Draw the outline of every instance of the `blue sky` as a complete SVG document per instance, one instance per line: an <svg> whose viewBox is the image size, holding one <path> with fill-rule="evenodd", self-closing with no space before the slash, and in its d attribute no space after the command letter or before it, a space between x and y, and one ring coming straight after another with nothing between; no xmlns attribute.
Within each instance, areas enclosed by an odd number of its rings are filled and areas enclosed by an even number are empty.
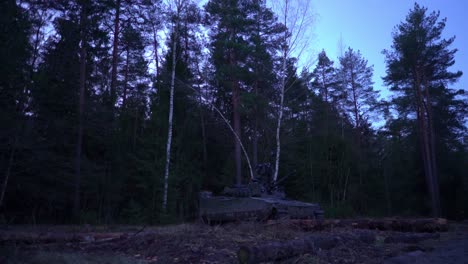
<svg viewBox="0 0 468 264"><path fill-rule="evenodd" d="M375 88L381 90L384 97L388 94L380 78L385 75L385 68L384 55L380 52L384 49L390 49L392 42L392 33L395 26L404 20L409 11L414 5L414 1L404 0L314 0L313 7L316 18L314 28L314 37L311 45L315 54L324 49L337 66L339 53L338 43L341 35L344 46L359 50L368 61L369 65L374 65L374 76ZM447 38L455 35L456 39L452 47L458 49L452 71L460 70L465 73L452 88L468 90L468 0L418 0L419 4L428 8L428 12L440 10L440 18L448 17L443 37Z"/></svg>

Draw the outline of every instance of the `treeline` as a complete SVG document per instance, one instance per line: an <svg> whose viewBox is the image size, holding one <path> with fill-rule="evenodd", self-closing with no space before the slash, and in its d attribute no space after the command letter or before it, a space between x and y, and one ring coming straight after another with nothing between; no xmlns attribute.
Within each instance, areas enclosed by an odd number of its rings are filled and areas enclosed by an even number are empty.
<svg viewBox="0 0 468 264"><path fill-rule="evenodd" d="M383 101L373 86L373 68L358 49L349 48L334 62L324 51L320 52L315 67L299 69L292 51L296 32L288 26L286 13L273 12L263 1L211 0L202 8L189 0L177 0L166 4L159 0L73 1L23 1L7 0L0 3L0 192L1 223L156 223L196 218L198 191L206 189L218 192L225 186L250 180L250 169L263 162L273 162L288 195L293 198L321 203L329 216L378 215L442 215L452 218L466 218L468 195L466 127L467 102L462 90L452 88L463 73L450 71L457 51L450 47L455 38L442 38L445 20L416 3L403 21L394 28L392 47L384 52L387 71L383 81L393 93ZM165 172L172 86L174 91L172 133L166 210L164 203ZM378 128L371 125L379 120L385 124Z"/></svg>

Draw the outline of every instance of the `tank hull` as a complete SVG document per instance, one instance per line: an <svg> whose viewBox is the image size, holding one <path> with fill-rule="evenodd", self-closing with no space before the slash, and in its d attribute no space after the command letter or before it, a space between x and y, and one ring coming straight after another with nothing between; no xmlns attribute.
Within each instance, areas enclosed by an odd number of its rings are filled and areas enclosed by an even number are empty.
<svg viewBox="0 0 468 264"><path fill-rule="evenodd" d="M271 219L285 218L296 219L323 219L323 212L319 205L314 203L309 203L286 199L280 199L274 196L250 197L208 196L210 197L200 197L200 206L199 217L205 222L212 222L249 221L261 221Z"/></svg>

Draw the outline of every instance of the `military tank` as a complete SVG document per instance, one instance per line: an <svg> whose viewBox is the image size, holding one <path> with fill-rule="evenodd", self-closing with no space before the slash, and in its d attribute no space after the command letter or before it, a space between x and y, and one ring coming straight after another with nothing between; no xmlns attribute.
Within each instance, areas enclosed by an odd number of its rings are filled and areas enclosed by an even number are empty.
<svg viewBox="0 0 468 264"><path fill-rule="evenodd" d="M271 174L267 164L263 164L256 168L257 177L245 185L235 185L231 187L226 187L221 195L214 195L209 191L203 191L200 193L199 210L199 216L202 221L206 223L219 223L237 221L264 221L270 219L323 219L324 213L319 204L303 202L289 199L286 198L284 191L282 191L278 184L286 178L274 183L270 180Z"/></svg>

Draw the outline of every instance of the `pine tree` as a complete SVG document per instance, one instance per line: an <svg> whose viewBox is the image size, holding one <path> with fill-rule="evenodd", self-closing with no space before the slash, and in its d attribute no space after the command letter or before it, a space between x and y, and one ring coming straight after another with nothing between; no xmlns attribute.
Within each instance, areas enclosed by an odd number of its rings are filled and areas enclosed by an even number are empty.
<svg viewBox="0 0 468 264"><path fill-rule="evenodd" d="M318 62L315 68L312 73L312 88L317 89L324 102L330 102L336 100L335 96L334 89L337 83L335 75L335 69L333 65L333 61L330 60L324 50L318 54Z"/></svg>
<svg viewBox="0 0 468 264"><path fill-rule="evenodd" d="M271 109L269 102L274 99L275 93L275 84L279 81L275 71L274 61L278 59L277 55L281 41L281 37L286 29L284 25L280 24L272 11L266 5L265 1L253 1L252 6L253 16L249 19L253 20L251 31L248 37L252 52L249 53L247 61L252 70L250 71L249 84L252 88L249 94L243 97L243 108L249 110L252 130L252 161L254 169L258 163L259 149L259 140L268 136L260 132L265 131L266 121L268 113ZM270 151L262 151L267 153Z"/></svg>
<svg viewBox="0 0 468 264"><path fill-rule="evenodd" d="M357 130L364 126L368 118L370 118L377 103L377 92L373 88L372 76L373 72L373 67L367 65L367 60L362 57L360 51L355 52L353 49L349 48L340 59L340 64L339 73L343 78L343 82L341 87L343 95L345 108L348 112L350 118L353 120L354 126Z"/></svg>
<svg viewBox="0 0 468 264"><path fill-rule="evenodd" d="M73 198L74 219L79 222L81 207L81 199L84 193L82 188L84 184L83 180L87 175L88 163L82 161L88 159L86 136L93 134L94 129L90 127L91 114L86 109L95 102L93 98L97 81L101 79L96 76L100 69L97 64L102 62L96 58L102 55L102 46L106 45L106 37L100 27L103 15L107 11L105 4L86 1L62 1L50 3L44 7L57 15L54 24L60 38L50 38L43 60L39 65L37 84L34 88L32 102L32 106L36 106L31 111L41 118L53 120L54 126L48 126L43 122L37 122L39 133L46 133L45 138L51 141L46 143L58 144L55 148L46 148L55 154L61 158L55 160L49 156L45 156L52 159L50 166L62 166L65 171L64 175L70 174L68 167L72 159L70 155L70 141L69 136L75 137L74 144L74 169L75 173L74 184ZM57 161L61 159L67 160L66 166ZM73 131L63 136L60 131Z"/></svg>
<svg viewBox="0 0 468 264"><path fill-rule="evenodd" d="M392 102L397 106L399 118L404 119L412 119L416 117L419 145L428 192L431 198L431 208L433 216L440 216L441 212L436 142L436 123L444 123L435 112L444 100L447 106L455 102L454 95L458 93L447 86L457 81L462 74L460 71L454 72L449 71L449 67L454 64L454 57L457 50L449 48L456 38L442 39L442 33L445 27L446 19L439 20L440 12L432 12L428 14L427 9L416 3L407 16L405 20L396 27L393 36L392 49L384 51L386 58L387 75L383 78L385 82L396 95ZM455 119L460 127L460 119L455 117L458 115L454 113ZM453 112L449 110L445 112Z"/></svg>
<svg viewBox="0 0 468 264"><path fill-rule="evenodd" d="M249 44L247 40L252 24L252 20L247 19L251 12L248 1L233 0L211 0L206 4L205 8L208 14L208 19L210 22L213 36L211 44L213 55L212 59L216 69L216 81L221 86L217 89L223 89L222 93L231 95L231 106L232 120L234 131L234 141L235 151L234 155L235 163L235 182L240 185L242 181L241 148L242 129L241 124L241 112L240 101L242 89L246 82L248 70L247 65L240 62L246 61L249 51Z"/></svg>
<svg viewBox="0 0 468 264"><path fill-rule="evenodd" d="M324 50L318 55L318 62L314 70L310 75L311 81L311 89L316 90L318 94L321 98L323 103L324 113L324 120L322 129L327 136L329 130L329 126L328 121L329 117L330 107L335 107L333 108L338 109L337 100L339 100L339 94L336 92L340 90L337 87L338 84L336 70L333 65L333 61L329 59Z"/></svg>
<svg viewBox="0 0 468 264"><path fill-rule="evenodd" d="M339 96L343 101L341 102L348 117L352 121L354 128L354 137L355 153L357 160L357 174L358 180L357 184L358 192L356 192L357 199L356 202L358 210L363 211L367 207L368 199L366 199L364 192L365 185L369 182L369 176L371 176L369 172L370 167L367 164L373 155L366 155L367 150L365 145L365 140L368 139L371 133L367 133L370 129L369 119L374 117L377 102L378 92L374 90L372 81L373 67L367 65L367 60L362 57L360 51L355 52L353 49L349 48L340 59L340 66L338 75L342 78L340 88L343 94Z"/></svg>

